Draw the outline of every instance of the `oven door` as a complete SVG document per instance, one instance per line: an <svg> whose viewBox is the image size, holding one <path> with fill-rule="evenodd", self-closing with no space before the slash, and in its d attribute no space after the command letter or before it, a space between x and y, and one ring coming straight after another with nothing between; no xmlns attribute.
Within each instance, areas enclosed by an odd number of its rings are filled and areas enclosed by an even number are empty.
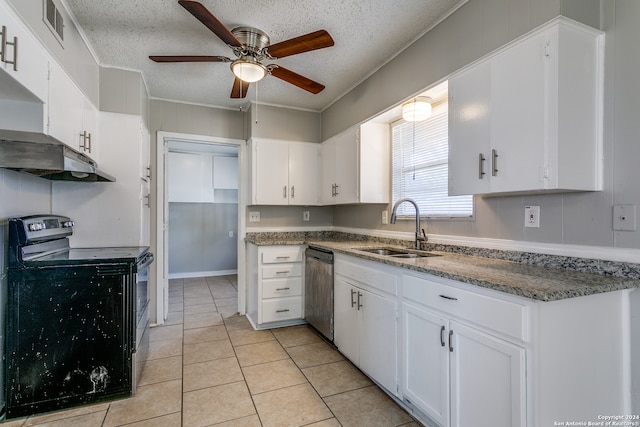
<svg viewBox="0 0 640 427"><path fill-rule="evenodd" d="M143 366L147 358L149 349L149 328L150 322L149 305L149 274L150 266L154 260L153 253L147 252L137 264L137 271L135 275L136 305L136 333L134 347L132 355L132 366L134 370L132 377L133 383L132 391L135 394L142 372Z"/></svg>

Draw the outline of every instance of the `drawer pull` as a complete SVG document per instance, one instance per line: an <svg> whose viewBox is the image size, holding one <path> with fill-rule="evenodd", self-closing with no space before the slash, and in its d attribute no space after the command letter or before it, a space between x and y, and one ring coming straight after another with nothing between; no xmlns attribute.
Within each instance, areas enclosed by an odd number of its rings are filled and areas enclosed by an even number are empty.
<svg viewBox="0 0 640 427"><path fill-rule="evenodd" d="M290 259L290 256L277 256L276 259L281 260L285 260Z"/></svg>
<svg viewBox="0 0 640 427"><path fill-rule="evenodd" d="M439 296L442 298L449 300L455 301L459 300L457 298L448 296L446 295L440 294Z"/></svg>
<svg viewBox="0 0 640 427"><path fill-rule="evenodd" d="M444 334L445 330L445 326L444 325L441 327L440 336L441 346L444 347L445 347Z"/></svg>
<svg viewBox="0 0 640 427"><path fill-rule="evenodd" d="M278 291L281 291L290 290L290 287L285 287L283 288L277 288L274 290Z"/></svg>
<svg viewBox="0 0 640 427"><path fill-rule="evenodd" d="M288 274L291 272L289 271L278 271L274 274Z"/></svg>
<svg viewBox="0 0 640 427"><path fill-rule="evenodd" d="M276 313L281 313L288 312L291 310L287 309L279 309L281 310L276 310Z"/></svg>

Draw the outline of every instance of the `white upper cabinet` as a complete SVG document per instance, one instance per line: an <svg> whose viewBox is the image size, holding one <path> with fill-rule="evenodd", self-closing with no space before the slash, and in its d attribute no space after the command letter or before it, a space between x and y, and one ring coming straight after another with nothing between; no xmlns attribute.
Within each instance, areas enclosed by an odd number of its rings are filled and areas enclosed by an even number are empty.
<svg viewBox="0 0 640 427"><path fill-rule="evenodd" d="M390 195L390 130L388 124L366 123L351 128L327 140L322 143L322 161L320 185L320 200L323 205L328 205L362 203L388 203Z"/></svg>
<svg viewBox="0 0 640 427"><path fill-rule="evenodd" d="M258 205L318 205L318 193L317 184L319 173L319 165L320 145L315 143L295 142L254 138L250 142L252 149L252 181L251 204Z"/></svg>
<svg viewBox="0 0 640 427"><path fill-rule="evenodd" d="M517 40L506 47L451 77L449 81L449 195L524 192L547 190L558 191L597 191L602 189L602 86L603 36L601 32L564 18L557 18Z"/></svg>
<svg viewBox="0 0 640 427"><path fill-rule="evenodd" d="M25 88L30 94L26 94L25 100L47 102L48 82L47 78L48 68L48 56L43 48L22 23L8 4L0 1L0 29L2 33L1 38L5 41L5 45L0 47L1 56L0 67L0 86L3 90L0 98L4 98L9 93L5 90L10 83L6 78L12 79L19 83L17 91L12 97L21 98L18 92Z"/></svg>
<svg viewBox="0 0 640 427"><path fill-rule="evenodd" d="M168 161L169 165L168 170L168 196L169 202L214 203L214 197L212 161L211 156L192 153L169 152L168 157Z"/></svg>

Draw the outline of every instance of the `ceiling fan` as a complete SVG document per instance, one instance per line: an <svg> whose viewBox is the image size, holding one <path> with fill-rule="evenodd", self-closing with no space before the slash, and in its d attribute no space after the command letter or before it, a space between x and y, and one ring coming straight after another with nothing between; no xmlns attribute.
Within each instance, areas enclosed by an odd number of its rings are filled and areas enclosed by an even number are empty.
<svg viewBox="0 0 640 427"><path fill-rule="evenodd" d="M200 3L196 1L181 0L177 2L200 21L231 48L237 59L233 60L224 56L148 56L152 60L159 63L174 62L230 62L232 71L235 76L230 98L245 98L250 83L259 81L268 74L315 94L321 92L326 86L276 64L263 64L262 60L274 60L288 56L333 46L334 42L328 31L320 30L271 45L269 36L261 30L250 27L238 27L230 30Z"/></svg>

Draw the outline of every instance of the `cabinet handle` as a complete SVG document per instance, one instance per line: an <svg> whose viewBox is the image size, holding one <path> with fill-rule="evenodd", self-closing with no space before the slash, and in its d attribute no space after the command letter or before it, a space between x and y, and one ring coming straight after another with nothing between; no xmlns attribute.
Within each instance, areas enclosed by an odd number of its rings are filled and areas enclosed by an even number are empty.
<svg viewBox="0 0 640 427"><path fill-rule="evenodd" d="M446 295L440 294L439 296L442 298L449 300L455 301L459 300L457 298L448 296Z"/></svg>
<svg viewBox="0 0 640 427"><path fill-rule="evenodd" d="M453 334L453 330L450 330L449 333L449 351L452 352L453 352L453 344L452 340Z"/></svg>
<svg viewBox="0 0 640 427"><path fill-rule="evenodd" d="M152 167L148 166L146 168L146 177L149 179L151 179L151 168Z"/></svg>
<svg viewBox="0 0 640 427"><path fill-rule="evenodd" d="M289 312L291 310L287 309L279 309L281 310L276 310L276 314L277 313Z"/></svg>
<svg viewBox="0 0 640 427"><path fill-rule="evenodd" d="M362 305L360 301L361 301L362 293L358 291L358 295L357 302L358 303L357 308L358 312L362 307Z"/></svg>
<svg viewBox="0 0 640 427"><path fill-rule="evenodd" d="M355 291L352 289L350 290L351 294L351 307L353 308L355 306L356 302L354 300Z"/></svg>
<svg viewBox="0 0 640 427"><path fill-rule="evenodd" d="M80 147L84 152L88 152L91 153L91 133L87 133L86 129L81 135L80 135L83 141Z"/></svg>
<svg viewBox="0 0 640 427"><path fill-rule="evenodd" d="M338 190L339 186L338 184L335 184L335 196L337 197L339 194Z"/></svg>
<svg viewBox="0 0 640 427"><path fill-rule="evenodd" d="M445 347L444 335L445 329L445 325L441 326L440 336L441 346L444 347Z"/></svg>
<svg viewBox="0 0 640 427"><path fill-rule="evenodd" d="M276 259L281 260L286 260L290 259L290 256L277 256Z"/></svg>
<svg viewBox="0 0 640 427"><path fill-rule="evenodd" d="M290 193L292 200L295 197L294 192L294 186L291 186L291 190Z"/></svg>
<svg viewBox="0 0 640 427"><path fill-rule="evenodd" d="M144 198L146 201L144 203L145 206L150 207L150 194L148 194L144 196Z"/></svg>
<svg viewBox="0 0 640 427"><path fill-rule="evenodd" d="M12 42L7 41L7 31L6 26L2 26L1 39L1 45L0 60L8 64L13 64L14 71L18 71L18 38L14 37ZM14 48L14 57L12 62L7 59L7 46L11 44Z"/></svg>
<svg viewBox="0 0 640 427"><path fill-rule="evenodd" d="M276 274L288 274L291 272L289 271L277 271Z"/></svg>
<svg viewBox="0 0 640 427"><path fill-rule="evenodd" d="M283 287L285 288L276 288L276 291L281 291L288 290L291 288L287 287Z"/></svg>
<svg viewBox="0 0 640 427"><path fill-rule="evenodd" d="M286 184L283 188L283 198L285 198L286 200L287 196L287 187Z"/></svg>
<svg viewBox="0 0 640 427"><path fill-rule="evenodd" d="M482 153L479 153L479 179L483 179L485 174L484 169L484 163L486 159Z"/></svg>
<svg viewBox="0 0 640 427"><path fill-rule="evenodd" d="M335 197L335 184L332 184L332 189L331 196L334 197Z"/></svg>
<svg viewBox="0 0 640 427"><path fill-rule="evenodd" d="M497 153L497 150L493 149L492 150L492 176L497 176L498 171L497 162L497 158L499 157Z"/></svg>

